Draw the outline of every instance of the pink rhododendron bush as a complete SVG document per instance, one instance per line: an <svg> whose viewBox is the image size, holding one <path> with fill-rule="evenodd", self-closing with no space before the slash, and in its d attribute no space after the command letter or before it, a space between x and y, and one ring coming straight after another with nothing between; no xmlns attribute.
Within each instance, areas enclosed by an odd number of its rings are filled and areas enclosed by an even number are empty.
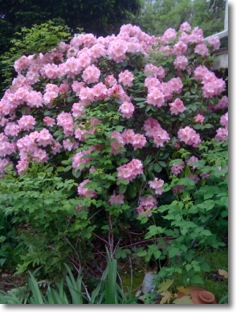
<svg viewBox="0 0 236 312"><path fill-rule="evenodd" d="M3 180L11 166L23 180L35 163L42 163L63 180L75 181L70 195L75 201L73 216L81 216L88 221L82 231L78 223L77 229L83 239L95 239L108 246L111 253L132 246L135 229L139 238L151 240L151 244L144 247L137 243L137 255L147 260L174 259L176 255L189 254L184 261L190 265L186 270L192 277L195 271L204 269L193 264L192 251L196 244L206 247L211 239L213 248L219 248L218 236L210 227L215 225L217 210L222 222L225 217L225 197L218 197L221 183L226 180L227 171L225 154L227 150L228 126L228 104L226 82L212 71L213 53L221 45L217 36L206 43L200 28L192 29L188 23L183 23L178 31L169 28L161 37L147 35L138 26L123 25L118 35L97 38L91 34L76 35L68 44L63 42L46 54L23 56L14 63L17 76L0 101L0 172ZM158 242L162 237L168 237L172 243L161 249ZM75 226L70 218L71 227Z"/></svg>

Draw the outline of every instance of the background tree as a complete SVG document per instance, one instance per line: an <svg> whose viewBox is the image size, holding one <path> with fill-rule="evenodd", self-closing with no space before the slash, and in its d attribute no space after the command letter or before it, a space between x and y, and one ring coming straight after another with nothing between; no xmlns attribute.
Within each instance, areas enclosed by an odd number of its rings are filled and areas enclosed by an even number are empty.
<svg viewBox="0 0 236 312"><path fill-rule="evenodd" d="M142 7L139 15L137 19L143 30L153 34L160 35L169 27L177 29L185 21L189 22L193 26L199 26L203 31L205 36L213 34L224 29L224 21L225 1L219 0L214 1L200 0L178 0L174 1L170 0L142 0Z"/></svg>

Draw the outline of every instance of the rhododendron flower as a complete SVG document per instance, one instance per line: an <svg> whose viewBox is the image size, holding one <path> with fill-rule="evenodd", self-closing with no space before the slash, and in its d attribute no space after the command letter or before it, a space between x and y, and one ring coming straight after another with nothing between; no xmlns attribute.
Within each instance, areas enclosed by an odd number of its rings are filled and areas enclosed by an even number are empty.
<svg viewBox="0 0 236 312"><path fill-rule="evenodd" d="M163 129L161 127L158 121L152 118L148 118L145 122L143 127L146 132L146 135L149 137L153 138L153 141L157 148L158 147L163 147L164 145L164 143L168 142L170 139L169 134Z"/></svg>
<svg viewBox="0 0 236 312"><path fill-rule="evenodd" d="M115 192L112 193L114 194L110 197L109 202L111 204L124 204L124 195L122 194L118 194L117 196Z"/></svg>
<svg viewBox="0 0 236 312"><path fill-rule="evenodd" d="M4 159L0 159L0 177L4 176L3 175L7 170L7 166L12 165L12 163L9 159L5 158Z"/></svg>
<svg viewBox="0 0 236 312"><path fill-rule="evenodd" d="M197 157L193 156L191 156L187 161L187 163L188 165L195 162L199 162L199 159ZM190 166L194 169L195 169L198 167L194 165Z"/></svg>
<svg viewBox="0 0 236 312"><path fill-rule="evenodd" d="M82 151L78 153L77 152L73 158L72 162L72 166L75 170L76 169L80 166L82 165L90 162L89 154L91 151L92 150L88 150L86 151Z"/></svg>
<svg viewBox="0 0 236 312"><path fill-rule="evenodd" d="M117 168L118 175L118 179L122 178L128 181L131 181L135 179L137 175L139 175L143 173L142 168L143 170L143 165L141 161L137 159L133 159L132 161Z"/></svg>
<svg viewBox="0 0 236 312"><path fill-rule="evenodd" d="M163 79L164 78L166 74L164 68L161 66L158 67L152 64L146 64L144 70L145 74L150 75L154 77L159 79Z"/></svg>
<svg viewBox="0 0 236 312"><path fill-rule="evenodd" d="M28 131L33 129L36 123L36 121L34 117L30 115L25 115L21 117L18 121L18 125L19 125L21 130L23 130Z"/></svg>
<svg viewBox="0 0 236 312"><path fill-rule="evenodd" d="M172 174L177 176L179 174L183 171L184 167L184 163L183 161L177 164L173 164L171 168L171 172Z"/></svg>
<svg viewBox="0 0 236 312"><path fill-rule="evenodd" d="M47 126L50 127L54 126L55 124L55 119L52 118L48 116L47 116L43 118L44 124L45 122Z"/></svg>
<svg viewBox="0 0 236 312"><path fill-rule="evenodd" d="M140 197L139 201L139 205L136 209L139 215L144 213L146 216L150 217L151 215L151 210L155 207L157 206L157 202L156 198L150 195L148 196Z"/></svg>
<svg viewBox="0 0 236 312"><path fill-rule="evenodd" d="M226 128L220 128L216 130L217 133L215 138L216 138L217 141L226 141L228 138L228 129Z"/></svg>
<svg viewBox="0 0 236 312"><path fill-rule="evenodd" d="M72 113L73 117L78 118L78 117L82 117L84 115L85 109L85 104L81 102L77 103L74 103L72 106Z"/></svg>
<svg viewBox="0 0 236 312"><path fill-rule="evenodd" d="M18 135L20 131L20 126L18 124L11 122L9 122L5 127L4 132L7 136L11 136L13 137Z"/></svg>
<svg viewBox="0 0 236 312"><path fill-rule="evenodd" d="M129 144L133 145L134 149L134 150L139 149L144 147L146 143L146 139L144 135L140 134L136 134L132 129L127 129L122 133L122 137L123 139L125 144Z"/></svg>
<svg viewBox="0 0 236 312"><path fill-rule="evenodd" d="M191 27L189 23L187 22L185 22L181 24L179 30L181 31L190 32L191 31Z"/></svg>
<svg viewBox="0 0 236 312"><path fill-rule="evenodd" d="M184 112L186 109L186 107L185 107L183 102L182 102L178 97L175 101L169 104L171 113L173 115L177 115Z"/></svg>
<svg viewBox="0 0 236 312"><path fill-rule="evenodd" d="M63 148L66 150L70 151L74 150L78 148L78 142L73 142L69 140L71 139L66 139L62 141L63 145Z"/></svg>
<svg viewBox="0 0 236 312"><path fill-rule="evenodd" d="M97 193L95 192L97 191L89 190L89 188L86 188L86 185L90 182L92 181L88 179L85 180L79 184L78 189L77 187L77 191L80 196L93 198L96 197Z"/></svg>
<svg viewBox="0 0 236 312"><path fill-rule="evenodd" d="M200 56L204 57L209 55L209 51L205 44L201 43L202 44L199 44L195 47L194 52L197 54L202 55Z"/></svg>
<svg viewBox="0 0 236 312"><path fill-rule="evenodd" d="M131 118L135 109L133 104L129 102L124 102L120 105L119 110L120 110L122 114L122 118L123 117L128 119Z"/></svg>
<svg viewBox="0 0 236 312"><path fill-rule="evenodd" d="M92 65L87 67L83 72L82 77L85 82L89 84L98 82L101 72L100 71L96 66L92 64Z"/></svg>
<svg viewBox="0 0 236 312"><path fill-rule="evenodd" d="M159 195L161 195L164 191L163 187L164 183L165 182L161 179L156 178L155 177L153 181L149 181L148 183L150 187L154 189L156 194Z"/></svg>
<svg viewBox="0 0 236 312"><path fill-rule="evenodd" d="M148 93L147 98L147 103L154 106L161 107L163 106L165 101L165 97L162 91L158 89L150 89L152 90Z"/></svg>
<svg viewBox="0 0 236 312"><path fill-rule="evenodd" d="M105 83L108 87L112 87L117 84L117 81L115 77L113 76L115 75L108 75L105 79Z"/></svg>
<svg viewBox="0 0 236 312"><path fill-rule="evenodd" d="M118 77L119 77L119 83L123 84L123 86L132 87L133 85L134 76L130 71L126 70L125 71L120 73Z"/></svg>
<svg viewBox="0 0 236 312"><path fill-rule="evenodd" d="M195 147L199 145L201 143L200 136L195 130L188 126L186 126L186 127L179 130L178 133L178 138L186 144Z"/></svg>
<svg viewBox="0 0 236 312"><path fill-rule="evenodd" d="M220 47L220 40L218 36L215 36L211 37L208 41L208 43L215 49L213 50L218 50Z"/></svg>
<svg viewBox="0 0 236 312"><path fill-rule="evenodd" d="M220 124L226 128L228 128L228 112L226 112L220 119Z"/></svg>
<svg viewBox="0 0 236 312"><path fill-rule="evenodd" d="M52 144L53 140L53 136L51 134L48 130L44 128L44 129L41 130L38 134L38 136L36 140L39 145L45 147L48 145Z"/></svg>
<svg viewBox="0 0 236 312"><path fill-rule="evenodd" d="M123 148L125 143L122 135L120 135L122 134L116 131L113 131L111 134L111 139L113 139L111 143L112 153L115 155L119 154L123 152L122 149Z"/></svg>
<svg viewBox="0 0 236 312"><path fill-rule="evenodd" d="M178 56L177 56L174 62L174 65L177 70L185 70L188 65L188 61L187 57L180 55Z"/></svg>
<svg viewBox="0 0 236 312"><path fill-rule="evenodd" d="M17 164L16 167L17 171L19 175L22 174L28 169L29 163L27 160L22 160L20 159Z"/></svg>
<svg viewBox="0 0 236 312"><path fill-rule="evenodd" d="M203 124L203 122L205 118L203 115L199 114L197 114L194 118L195 121L199 123Z"/></svg>

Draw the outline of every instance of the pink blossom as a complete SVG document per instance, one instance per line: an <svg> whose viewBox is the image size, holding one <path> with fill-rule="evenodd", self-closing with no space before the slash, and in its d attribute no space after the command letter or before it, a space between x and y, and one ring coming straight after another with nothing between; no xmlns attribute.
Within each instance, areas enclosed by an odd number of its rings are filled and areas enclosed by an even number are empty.
<svg viewBox="0 0 236 312"><path fill-rule="evenodd" d="M4 132L7 136L13 136L13 137L18 135L20 131L20 126L17 124L13 122L9 122L5 127Z"/></svg>
<svg viewBox="0 0 236 312"><path fill-rule="evenodd" d="M38 136L36 140L39 145L45 147L48 145L51 145L53 141L53 137L52 136L48 130L44 128L44 129L41 130L38 134Z"/></svg>
<svg viewBox="0 0 236 312"><path fill-rule="evenodd" d="M164 68L161 66L158 67L152 64L146 64L144 70L145 74L150 75L151 75L156 78L161 79L162 79L166 76Z"/></svg>
<svg viewBox="0 0 236 312"><path fill-rule="evenodd" d="M171 168L171 172L172 174L177 176L179 174L183 171L184 167L184 163L182 160L181 162L177 164L173 164Z"/></svg>
<svg viewBox="0 0 236 312"><path fill-rule="evenodd" d="M175 100L175 101L169 104L171 113L173 115L177 115L184 112L186 109L186 107L185 107L183 102L178 98L176 99Z"/></svg>
<svg viewBox="0 0 236 312"><path fill-rule="evenodd" d="M149 195L148 196L140 197L139 202L139 206L137 207L137 211L139 215L142 214L144 214L149 217L151 216L151 210L157 205L157 201L154 196Z"/></svg>
<svg viewBox="0 0 236 312"><path fill-rule="evenodd" d="M164 185L164 181L160 179L156 178L155 177L153 181L150 181L148 182L149 186L155 190L155 194L160 195L164 192L163 185Z"/></svg>
<svg viewBox="0 0 236 312"><path fill-rule="evenodd" d="M122 62L125 58L127 50L127 48L126 41L118 39L114 39L116 40L111 41L108 48L108 54L112 60L113 60L117 63L118 63Z"/></svg>
<svg viewBox="0 0 236 312"><path fill-rule="evenodd" d="M226 128L228 128L228 112L227 112L222 116L221 116L220 120L220 124Z"/></svg>
<svg viewBox="0 0 236 312"><path fill-rule="evenodd" d="M81 102L77 103L74 103L72 106L72 113L73 117L78 118L83 116L85 112L85 104Z"/></svg>
<svg viewBox="0 0 236 312"><path fill-rule="evenodd" d="M66 136L73 135L74 131L73 129L74 125L73 119L71 114L66 112L61 112L57 117L57 125L61 126L63 129L64 133Z"/></svg>
<svg viewBox="0 0 236 312"><path fill-rule="evenodd" d="M80 196L93 198L96 197L97 194L96 191L92 190L88 190L90 189L85 187L90 181L91 183L91 180L87 179L85 180L79 184L78 189L77 187L77 191Z"/></svg>
<svg viewBox="0 0 236 312"><path fill-rule="evenodd" d="M94 98L95 101L102 100L106 98L108 93L108 88L107 90L106 85L101 82L97 84L92 88L92 90Z"/></svg>
<svg viewBox="0 0 236 312"><path fill-rule="evenodd" d="M187 160L187 164L189 165L195 162L199 162L199 159L197 157L193 156L192 156ZM190 166L194 169L195 169L198 167L194 165Z"/></svg>
<svg viewBox="0 0 236 312"><path fill-rule="evenodd" d="M60 153L60 152L62 148L62 146L59 142L55 141L54 141L51 146L52 154L55 155L59 153Z"/></svg>
<svg viewBox="0 0 236 312"><path fill-rule="evenodd" d="M154 106L161 107L164 105L165 99L164 95L162 91L158 89L153 89L148 93L147 98L147 103Z"/></svg>
<svg viewBox="0 0 236 312"><path fill-rule="evenodd" d="M117 84L117 81L115 77L113 76L115 75L108 75L105 79L105 83L108 87L112 87Z"/></svg>
<svg viewBox="0 0 236 312"><path fill-rule="evenodd" d="M127 118L127 119L131 118L135 109L133 104L129 102L125 102L127 101L124 102L120 105L119 110L121 111L122 115L123 118Z"/></svg>
<svg viewBox="0 0 236 312"><path fill-rule="evenodd" d="M111 204L117 204L121 205L124 204L124 195L122 194L117 194L117 196L115 192L112 193L114 194L110 197L109 202Z"/></svg>
<svg viewBox="0 0 236 312"><path fill-rule="evenodd" d="M218 103L216 105L212 106L213 110L222 110L228 108L228 97L226 96L224 96L220 99L219 99Z"/></svg>
<svg viewBox="0 0 236 312"><path fill-rule="evenodd" d="M188 65L188 59L184 56L180 55L178 56L177 56L174 62L174 65L177 70L185 70Z"/></svg>
<svg viewBox="0 0 236 312"><path fill-rule="evenodd" d="M215 36L211 37L208 41L208 42L214 49L212 50L218 50L220 47L220 40L218 36Z"/></svg>
<svg viewBox="0 0 236 312"><path fill-rule="evenodd" d="M180 41L176 43L173 47L173 53L177 55L181 56L181 55L186 53L188 47L187 44L182 41Z"/></svg>
<svg viewBox="0 0 236 312"><path fill-rule="evenodd" d="M12 165L12 163L9 159L5 158L4 159L0 159L0 177L4 176L3 175L7 170L7 166Z"/></svg>
<svg viewBox="0 0 236 312"><path fill-rule="evenodd" d="M132 161L117 168L118 175L118 179L122 178L128 181L131 181L135 179L137 175L139 175L143 173L142 169L143 167L142 163L141 161L137 159L133 159Z"/></svg>
<svg viewBox="0 0 236 312"><path fill-rule="evenodd" d="M164 145L164 143L168 142L170 139L169 135L160 125L158 121L152 118L148 118L145 122L143 127L146 132L146 135L149 137L153 138L153 141L157 148L158 147L163 147Z"/></svg>
<svg viewBox="0 0 236 312"><path fill-rule="evenodd" d="M217 141L226 141L228 138L228 128L220 128L216 130L217 133L215 138L216 138Z"/></svg>
<svg viewBox="0 0 236 312"><path fill-rule="evenodd" d="M72 141L71 140L67 138L68 139L63 140L62 145L63 143L63 148L66 150L70 151L74 150L78 148L78 142Z"/></svg>
<svg viewBox="0 0 236 312"><path fill-rule="evenodd" d="M189 23L187 22L185 22L181 24L179 30L182 31L190 32L191 31L191 27Z"/></svg>
<svg viewBox="0 0 236 312"><path fill-rule="evenodd" d="M199 176L196 174L189 174L187 177L192 181L196 183L198 183L200 180Z"/></svg>
<svg viewBox="0 0 236 312"><path fill-rule="evenodd" d="M83 72L82 77L85 82L89 84L98 82L101 72L100 71L93 63L92 65L87 67Z"/></svg>
<svg viewBox="0 0 236 312"><path fill-rule="evenodd" d="M203 124L203 122L205 118L203 115L199 114L197 114L194 118L195 122Z"/></svg>
<svg viewBox="0 0 236 312"><path fill-rule="evenodd" d="M45 122L47 126L50 127L54 126L55 124L55 119L48 116L47 116L43 118L44 124Z"/></svg>
<svg viewBox="0 0 236 312"><path fill-rule="evenodd" d="M146 139L144 135L140 134L136 134L132 129L127 129L122 133L122 137L125 143L125 144L129 144L133 145L135 151L136 150L144 147L146 143Z"/></svg>
<svg viewBox="0 0 236 312"><path fill-rule="evenodd" d="M130 87L134 86L133 85L134 76L130 71L126 70L125 71L120 73L118 77L119 77L119 83L123 84L123 86Z"/></svg>
<svg viewBox="0 0 236 312"><path fill-rule="evenodd" d="M197 45L196 46L194 50L195 53L201 55L203 57L204 57L209 55L209 51L205 44L201 43Z"/></svg>
<svg viewBox="0 0 236 312"><path fill-rule="evenodd" d="M87 151L83 151L76 153L74 157L73 156L72 166L75 170L76 169L80 166L86 164L90 162L89 153L92 151L90 150L85 150Z"/></svg>
<svg viewBox="0 0 236 312"><path fill-rule="evenodd" d="M111 134L111 139L113 139L111 143L112 152L114 155L121 154L122 152L122 148L123 148L125 143L122 135L120 135L122 134L116 131L113 131Z"/></svg>
<svg viewBox="0 0 236 312"><path fill-rule="evenodd" d="M36 123L36 121L34 117L30 115L25 115L21 117L18 121L18 125L19 125L21 130L23 130L28 131L33 129Z"/></svg>
<svg viewBox="0 0 236 312"><path fill-rule="evenodd" d="M161 38L162 41L168 42L176 38L177 34L176 30L172 28L170 28L166 30Z"/></svg>
<svg viewBox="0 0 236 312"><path fill-rule="evenodd" d="M35 149L32 155L34 160L38 162L47 162L48 160L48 156L46 151L40 148L35 148Z"/></svg>
<svg viewBox="0 0 236 312"><path fill-rule="evenodd" d="M186 188L185 186L181 185L177 185L173 187L172 186L172 190L175 195L176 195Z"/></svg>
<svg viewBox="0 0 236 312"><path fill-rule="evenodd" d="M178 133L178 138L186 144L195 147L199 145L201 141L199 135L195 130L188 126L186 126L186 127L179 130Z"/></svg>
<svg viewBox="0 0 236 312"><path fill-rule="evenodd" d="M18 164L16 166L17 171L19 175L22 174L28 169L29 163L27 160L21 160L21 158L18 162Z"/></svg>

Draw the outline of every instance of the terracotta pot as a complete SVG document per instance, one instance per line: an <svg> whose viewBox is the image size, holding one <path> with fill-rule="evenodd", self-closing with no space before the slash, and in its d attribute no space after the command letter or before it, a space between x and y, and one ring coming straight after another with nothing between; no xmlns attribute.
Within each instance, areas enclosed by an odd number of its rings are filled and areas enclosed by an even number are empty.
<svg viewBox="0 0 236 312"><path fill-rule="evenodd" d="M214 294L210 292L205 290L202 290L198 291L196 290L191 293L191 297L194 304L216 304L216 302Z"/></svg>

